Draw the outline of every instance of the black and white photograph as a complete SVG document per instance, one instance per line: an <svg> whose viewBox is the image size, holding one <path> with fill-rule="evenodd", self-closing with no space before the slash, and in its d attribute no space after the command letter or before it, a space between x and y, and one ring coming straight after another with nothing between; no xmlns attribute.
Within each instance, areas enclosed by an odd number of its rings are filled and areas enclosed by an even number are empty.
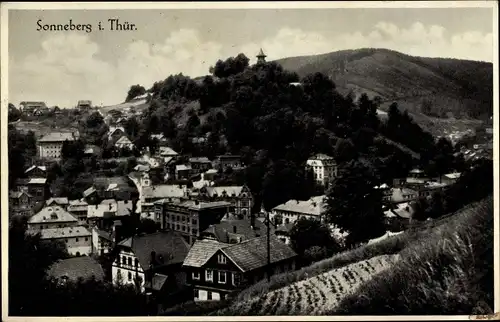
<svg viewBox="0 0 500 322"><path fill-rule="evenodd" d="M67 318L134 317L134 321L195 319L225 320L254 319L271 320L364 319L376 316L385 319L435 318L499 319L499 304L498 165L498 3L494 1L438 1L298 2L1 3L2 321L50 316L54 321Z"/></svg>

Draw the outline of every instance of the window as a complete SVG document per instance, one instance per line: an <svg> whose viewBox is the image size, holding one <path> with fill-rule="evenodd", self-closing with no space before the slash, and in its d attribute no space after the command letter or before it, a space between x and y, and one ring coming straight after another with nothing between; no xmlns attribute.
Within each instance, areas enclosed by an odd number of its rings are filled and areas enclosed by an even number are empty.
<svg viewBox="0 0 500 322"><path fill-rule="evenodd" d="M131 266L132 266L132 258L129 257L128 260L128 265Z"/></svg>
<svg viewBox="0 0 500 322"><path fill-rule="evenodd" d="M126 256L123 256L122 259L122 264L125 265L126 263Z"/></svg>
<svg viewBox="0 0 500 322"><path fill-rule="evenodd" d="M196 224L195 225L197 224L197 219L192 219L192 224Z"/></svg>
<svg viewBox="0 0 500 322"><path fill-rule="evenodd" d="M233 273L232 276L232 282L234 286L238 286L240 283L240 275L237 273Z"/></svg>
<svg viewBox="0 0 500 322"><path fill-rule="evenodd" d="M193 272L192 275L192 279L195 280L200 280L200 276L199 272Z"/></svg>
<svg viewBox="0 0 500 322"><path fill-rule="evenodd" d="M211 291L207 291L207 300L212 300L212 292Z"/></svg>
<svg viewBox="0 0 500 322"><path fill-rule="evenodd" d="M80 241L78 240L80 239L76 238L76 242Z"/></svg>
<svg viewBox="0 0 500 322"><path fill-rule="evenodd" d="M199 290L198 289L194 289L194 298L199 298Z"/></svg>
<svg viewBox="0 0 500 322"><path fill-rule="evenodd" d="M88 237L85 237L85 241L88 241Z"/></svg>
<svg viewBox="0 0 500 322"><path fill-rule="evenodd" d="M205 280L208 281L213 282L213 271L208 269L205 272Z"/></svg>
<svg viewBox="0 0 500 322"><path fill-rule="evenodd" d="M226 258L223 254L219 254L218 257L218 263L221 264L226 264L227 262L226 263Z"/></svg>
<svg viewBox="0 0 500 322"><path fill-rule="evenodd" d="M220 271L218 273L218 279L219 283L224 284L226 283L226 272Z"/></svg>
<svg viewBox="0 0 500 322"><path fill-rule="evenodd" d="M192 234L196 235L197 233L197 229L192 229Z"/></svg>
<svg viewBox="0 0 500 322"><path fill-rule="evenodd" d="M129 281L132 280L132 276L131 272L128 272L128 279Z"/></svg>
<svg viewBox="0 0 500 322"><path fill-rule="evenodd" d="M136 257L135 262L135 266L137 269L138 265L138 260Z"/></svg>

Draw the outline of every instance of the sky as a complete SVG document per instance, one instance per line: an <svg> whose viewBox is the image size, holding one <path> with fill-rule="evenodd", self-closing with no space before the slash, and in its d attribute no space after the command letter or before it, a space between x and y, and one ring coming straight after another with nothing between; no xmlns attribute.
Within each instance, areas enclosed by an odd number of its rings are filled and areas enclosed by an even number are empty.
<svg viewBox="0 0 500 322"><path fill-rule="evenodd" d="M45 101L48 106L74 107L78 100L89 99L96 105L111 105L123 102L130 85L139 84L149 89L154 82L179 73L193 77L205 75L216 61L243 53L254 63L258 49L262 48L270 60L288 57L326 53L339 50L363 48L386 48L417 56L457 58L492 62L494 53L493 42L493 9L489 8L350 8L328 9L214 9L192 10L187 9L137 10L9 10L8 22L9 86L9 101L17 106L22 101ZM92 24L92 31L38 31L40 24L67 24L71 18L73 24ZM125 31L110 31L108 18L136 24L137 30ZM98 30L99 20L105 30Z"/></svg>

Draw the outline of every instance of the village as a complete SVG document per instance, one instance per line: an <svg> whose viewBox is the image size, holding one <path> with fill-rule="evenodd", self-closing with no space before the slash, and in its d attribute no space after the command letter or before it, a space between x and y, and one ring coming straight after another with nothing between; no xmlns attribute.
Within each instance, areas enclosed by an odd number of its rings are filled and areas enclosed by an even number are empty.
<svg viewBox="0 0 500 322"><path fill-rule="evenodd" d="M47 164L61 160L63 144L79 139L79 132L60 132L52 131L37 139L37 156L26 170L24 177L17 180L16 189L9 192L10 219L22 216L29 218L27 224L29 233L40 233L42 240L64 242L71 257L57 262L48 272L61 283L88 277L134 285L160 303L176 304L180 301L209 301L220 300L273 274L295 270L297 253L290 246L290 230L301 217L323 221L325 195L317 195L308 200L290 200L275 207L269 212L255 204L251 191L246 185L220 186L214 184L214 180L224 172L244 170L245 166L239 155L220 155L213 159L179 154L170 147L162 134L153 134L152 138L158 141L158 149L153 153L145 149L139 153L136 166L124 176L96 177L79 198L53 197L47 182ZM461 173L448 173L439 178L429 178L423 170L413 169L408 176L375 187L383 192L383 210L388 232L377 239L399 233L411 224L415 203L419 198L431 196L435 191L445 191L459 179ZM339 173L338 165L333 157L319 153L307 159L307 170L312 172L316 184L324 189ZM107 135L117 149L132 151L136 149L122 125L127 115L116 118L111 113L103 116L109 128ZM124 222L133 215L154 224L153 232L135 234L125 237L122 232ZM41 109L35 106L44 104L27 102L20 111L35 116ZM100 154L99 146L85 146L84 159ZM331 234L338 240L344 236L334 225L330 225ZM77 108L92 109L90 101L80 101ZM97 258L111 254L112 260L104 263ZM151 177L160 175L164 182L153 182ZM171 184L172 180L183 183Z"/></svg>

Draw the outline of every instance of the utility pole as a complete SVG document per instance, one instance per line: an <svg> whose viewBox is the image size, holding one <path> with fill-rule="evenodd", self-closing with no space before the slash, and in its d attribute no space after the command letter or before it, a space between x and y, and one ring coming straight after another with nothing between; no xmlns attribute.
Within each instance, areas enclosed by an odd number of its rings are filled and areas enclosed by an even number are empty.
<svg viewBox="0 0 500 322"><path fill-rule="evenodd" d="M268 282L270 282L271 270L271 265L270 246L270 225L271 225L270 221L269 212L264 209L267 219L267 269L267 278Z"/></svg>

